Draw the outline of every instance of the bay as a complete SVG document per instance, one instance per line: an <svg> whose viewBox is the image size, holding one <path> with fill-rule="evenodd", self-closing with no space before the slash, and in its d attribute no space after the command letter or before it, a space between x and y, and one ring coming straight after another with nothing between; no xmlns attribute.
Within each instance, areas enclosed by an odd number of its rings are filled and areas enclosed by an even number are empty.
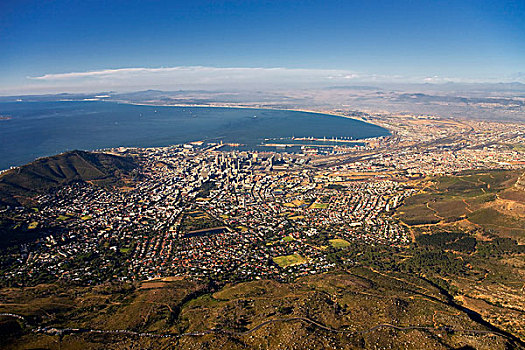
<svg viewBox="0 0 525 350"><path fill-rule="evenodd" d="M387 130L378 126L349 118L299 111L239 108L148 106L126 104L103 101L61 101L57 102L18 102L0 103L0 170L25 164L39 157L48 156L75 149L88 150L115 147L157 147L203 140L216 142L220 141L240 143L251 149L259 149L264 139L274 139L296 137L336 138L349 137L359 139L390 135Z"/></svg>

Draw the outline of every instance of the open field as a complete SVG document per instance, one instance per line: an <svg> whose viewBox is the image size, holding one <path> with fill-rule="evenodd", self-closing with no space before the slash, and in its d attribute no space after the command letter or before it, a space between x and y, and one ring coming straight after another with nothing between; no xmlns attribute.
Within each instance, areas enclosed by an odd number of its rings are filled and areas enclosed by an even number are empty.
<svg viewBox="0 0 525 350"><path fill-rule="evenodd" d="M337 248L344 248L350 245L351 244L347 241L343 239L331 239L329 241L332 246L332 247Z"/></svg>
<svg viewBox="0 0 525 350"><path fill-rule="evenodd" d="M329 205L328 203L324 203L314 202L310 207L310 208L315 209L327 209Z"/></svg>
<svg viewBox="0 0 525 350"><path fill-rule="evenodd" d="M292 254L290 255L281 256L275 257L273 258L274 262L280 266L280 267L284 267L303 264L304 263L308 261L300 255L298 254Z"/></svg>
<svg viewBox="0 0 525 350"><path fill-rule="evenodd" d="M200 211L194 211L185 213L184 214L181 227L183 233L187 233L195 231L208 229L220 226L222 226L222 222L214 218L208 214Z"/></svg>

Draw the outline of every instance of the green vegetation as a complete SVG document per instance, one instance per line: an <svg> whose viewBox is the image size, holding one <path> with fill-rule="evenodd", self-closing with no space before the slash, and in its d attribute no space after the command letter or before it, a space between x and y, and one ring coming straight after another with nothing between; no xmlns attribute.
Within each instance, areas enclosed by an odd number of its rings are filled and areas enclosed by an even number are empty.
<svg viewBox="0 0 525 350"><path fill-rule="evenodd" d="M185 213L183 218L181 228L182 226L182 232L186 233L194 231L212 228L216 227L223 226L222 222L214 218L208 214L201 211L194 211Z"/></svg>
<svg viewBox="0 0 525 350"><path fill-rule="evenodd" d="M289 266L304 264L308 261L300 255L298 254L292 254L290 255L289 255L274 257L273 260L276 264L283 268Z"/></svg>
<svg viewBox="0 0 525 350"><path fill-rule="evenodd" d="M198 197L203 198L208 198L210 195L210 191L216 188L216 186L214 182L210 181L203 183L199 191L198 196Z"/></svg>
<svg viewBox="0 0 525 350"><path fill-rule="evenodd" d="M513 144L508 144L512 149L517 151L520 152L525 152L525 144L521 143L517 143Z"/></svg>
<svg viewBox="0 0 525 350"><path fill-rule="evenodd" d="M431 178L432 186L426 186L423 192L405 200L404 204L398 209L396 216L409 226L435 225L444 226L465 220L473 224L481 226L484 230L494 230L499 235L521 240L525 233L525 218L519 214L519 206L515 214L510 210L500 208L502 199L511 208L522 203L525 198L525 192L513 186L523 171L489 171L478 173L471 171L455 176L446 176ZM465 241L460 245L472 244Z"/></svg>
<svg viewBox="0 0 525 350"><path fill-rule="evenodd" d="M338 184L329 184L329 185L325 187L329 189L343 190L347 187L346 186Z"/></svg>
<svg viewBox="0 0 525 350"><path fill-rule="evenodd" d="M468 216L469 221L473 222L473 223L487 227L493 227L507 230L521 231L525 234L525 221L502 213L492 208L485 208L477 211L473 213Z"/></svg>
<svg viewBox="0 0 525 350"><path fill-rule="evenodd" d="M34 229L38 226L38 222L32 222L28 225L28 229Z"/></svg>
<svg viewBox="0 0 525 350"><path fill-rule="evenodd" d="M343 239L331 239L329 241L332 247L337 248L344 248L350 246L350 243L347 241Z"/></svg>
<svg viewBox="0 0 525 350"><path fill-rule="evenodd" d="M465 306L474 308L488 321L525 338L525 331L519 319L523 319L523 313L514 309L514 305L523 305L522 291L523 269L525 265L525 245L521 244L525 242L525 219L523 208L525 193L521 185L515 185L524 170L506 171L465 172L456 176L435 177L422 185L423 191L419 194L407 199L397 211L396 216L410 227L415 237L415 241L411 248L405 251L395 251L378 256L379 252L366 250L359 256L350 255L357 263L388 271L396 271L424 276L450 293L458 296ZM337 254L332 259L345 262L345 258Z"/></svg>
<svg viewBox="0 0 525 350"><path fill-rule="evenodd" d="M132 331L175 334L221 329L232 333L164 339L117 334L69 334L64 336L42 335L0 319L0 330L16 336L6 342L8 348L219 348L393 348L405 343L419 349L448 348L513 348L515 342L499 335L480 335L451 331L455 329L495 330L525 336L522 323L523 298L522 293L525 246L514 239L502 237L510 232L522 236L525 228L519 215L504 215L497 207L503 199L513 201L523 195L519 189L510 188L520 172L507 172L467 173L456 176L433 178L433 184L422 193L406 200L396 215L414 233L414 242L408 247L366 244L326 227L307 239L308 248L316 249L311 260L327 257L330 272L312 275L302 267L284 268L308 262L298 253L273 257L275 280L245 281L252 277L222 274L212 281L205 274L191 280L176 276L146 281L115 281L120 276L125 276L134 246L112 238L100 240L100 249L72 255L60 267L60 274L39 269L31 278L32 286L25 288L18 287L27 276L16 277L13 283L0 290L0 312L22 313L33 325L62 328L128 329ZM195 206L183 213L181 228L185 233L224 225L220 220ZM282 231L273 232L258 244L272 244L278 254L288 254L298 244L291 235L302 227L283 226ZM380 324L391 323L400 326L429 327L425 330L407 330L381 329L357 334L332 332L298 322L297 318L314 320L320 324L337 330L366 331ZM16 227L21 231L11 230L12 235L26 235L29 229L38 235L39 223L21 224L15 217L0 223L0 229ZM248 336L238 335L267 321L289 317L296 321L265 325ZM61 272L79 271L89 265L89 274L81 274L66 286ZM14 261L13 249L22 249L16 246L1 256L0 267L4 268ZM319 198L311 207L327 206L328 198ZM293 200L292 206L310 206L310 201ZM70 214L58 216L58 222L70 219ZM302 219L296 212L288 212L292 219ZM358 236L364 228L355 228L352 232ZM292 281L291 270L301 276ZM261 258L261 264L270 263L266 258ZM63 244L43 241L38 244Z"/></svg>
<svg viewBox="0 0 525 350"><path fill-rule="evenodd" d="M139 282L116 282L84 287L48 284L29 289L0 289L0 300L11 301L0 305L0 312L10 312L24 315L32 325L44 325L48 327L114 330L123 329L155 334L200 332L212 329L241 332L251 329L269 320L300 318L310 319L329 328L348 331L344 333L331 332L297 320L266 324L248 335L211 334L204 336L189 336L178 338L159 338L93 333L74 333L63 336L38 334L27 328L5 326L10 319L0 317L0 327L4 331L1 345L15 349L40 348L218 348L230 349L257 348L394 348L400 344L412 344L416 349L460 348L467 344L473 348L503 349L516 347L515 341L498 335L490 336L453 331L452 329L469 329L488 330L487 326L472 319L463 308L450 301L450 296L431 280L398 273L376 271L361 267L354 267L344 271L304 277L290 283L265 280L219 286L214 284L174 279L161 279ZM366 331L393 318L400 327L417 326L430 327L426 331L381 329ZM448 327L438 330L433 328L442 325Z"/></svg>
<svg viewBox="0 0 525 350"><path fill-rule="evenodd" d="M501 258L505 256L511 256L515 254L525 254L525 245L520 245L514 240L507 238L494 237L493 239L489 241L479 242L477 251L480 256L484 258Z"/></svg>
<svg viewBox="0 0 525 350"><path fill-rule="evenodd" d="M440 231L433 234L427 234L419 235L416 239L417 243L423 246L431 246L438 249L456 251L461 252L470 253L474 252L476 248L477 242L475 238L469 236L461 231L455 231L451 232L447 231Z"/></svg>
<svg viewBox="0 0 525 350"><path fill-rule="evenodd" d="M326 203L314 202L310 207L310 208L315 209L327 209L329 205L330 204Z"/></svg>
<svg viewBox="0 0 525 350"><path fill-rule="evenodd" d="M415 273L413 272L424 274L430 271L437 275L442 276L461 274L465 271L465 263L461 259L457 259L453 254L439 251L416 251L413 256L402 262L402 269L409 273Z"/></svg>
<svg viewBox="0 0 525 350"><path fill-rule="evenodd" d="M89 181L103 186L113 186L121 184L122 178L132 176L134 170L138 168L138 164L131 158L122 157L103 153L95 153L80 151L73 151L46 158L39 159L27 165L6 172L0 176L0 206L5 204L16 205L23 204L36 194L45 193L52 189L76 182L85 182Z"/></svg>

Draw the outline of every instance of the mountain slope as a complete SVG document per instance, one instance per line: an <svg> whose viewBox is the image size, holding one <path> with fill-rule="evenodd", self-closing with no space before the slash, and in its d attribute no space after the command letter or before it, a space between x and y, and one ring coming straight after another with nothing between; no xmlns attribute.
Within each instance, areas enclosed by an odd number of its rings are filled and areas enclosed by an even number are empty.
<svg viewBox="0 0 525 350"><path fill-rule="evenodd" d="M138 168L138 164L131 158L102 153L96 153L81 151L73 151L54 156L40 159L33 162L0 175L0 206L7 205L18 205L26 203L33 196L75 182L93 182L103 186L117 185L123 177L129 176L134 169Z"/></svg>

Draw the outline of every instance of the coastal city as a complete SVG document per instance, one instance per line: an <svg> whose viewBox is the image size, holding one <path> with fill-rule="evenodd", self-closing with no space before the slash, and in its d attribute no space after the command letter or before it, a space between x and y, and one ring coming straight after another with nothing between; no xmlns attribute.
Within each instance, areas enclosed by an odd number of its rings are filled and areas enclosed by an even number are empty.
<svg viewBox="0 0 525 350"><path fill-rule="evenodd" d="M387 1L243 1L221 0L173 1L26 1L0 1L0 349L44 349L325 350L450 350L498 350L525 349L525 0Z"/></svg>
<svg viewBox="0 0 525 350"><path fill-rule="evenodd" d="M40 196L36 199L38 204L33 210L24 214L29 224L53 227L59 221L63 232L55 231L34 246L24 245L18 269L13 269L12 277L23 275L29 277L43 271L62 278L84 280L106 271L120 271L120 278L144 279L170 275L201 277L221 277L244 279L274 277L278 279L327 271L331 266L325 255L330 245L346 244L353 240L361 240L375 244L407 244L409 240L405 229L384 215L395 208L412 191L393 181L384 179L354 182L336 186L332 179L300 165L304 159L293 155L206 151L180 147L126 150L143 159L143 180L135 183L135 187L118 191L109 191L89 185L76 185L63 188L55 193ZM103 261L92 271L79 263L78 270L63 266L65 262L85 254L101 254ZM111 259L124 259L125 269L117 270ZM273 163L277 167L288 170L273 170Z"/></svg>
<svg viewBox="0 0 525 350"><path fill-rule="evenodd" d="M101 151L137 159L141 170L117 189L110 189L88 183L76 183L36 197L31 208L17 207L3 210L29 229L40 229L47 233L33 242L24 244L8 255L12 265L5 275L4 283L16 285L25 281L39 282L56 279L93 283L110 279L140 280L171 276L239 281L266 278L282 280L329 271L333 265L330 257L333 252L356 241L372 245L408 246L412 241L410 229L392 214L405 198L419 192L412 184L430 175L452 174L471 169L515 169L525 165L523 150L515 145L522 144L525 130L521 125L480 122L461 122L425 116L369 116L369 120L390 129L391 136L363 140L361 145L340 145L336 140L327 149L326 144L302 146L300 152L243 150L237 145L197 141L188 144L154 148L118 148Z"/></svg>

